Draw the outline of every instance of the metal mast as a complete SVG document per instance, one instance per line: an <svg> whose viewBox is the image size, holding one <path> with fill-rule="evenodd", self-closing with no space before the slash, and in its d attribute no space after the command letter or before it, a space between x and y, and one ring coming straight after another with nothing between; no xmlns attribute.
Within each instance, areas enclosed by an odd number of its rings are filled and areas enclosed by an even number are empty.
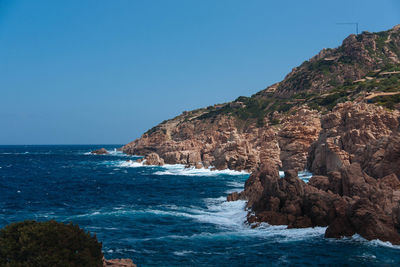
<svg viewBox="0 0 400 267"><path fill-rule="evenodd" d="M359 23L357 22L346 22L344 23L338 23L336 24L343 25L355 25L356 27L356 33L358 36L359 32Z"/></svg>

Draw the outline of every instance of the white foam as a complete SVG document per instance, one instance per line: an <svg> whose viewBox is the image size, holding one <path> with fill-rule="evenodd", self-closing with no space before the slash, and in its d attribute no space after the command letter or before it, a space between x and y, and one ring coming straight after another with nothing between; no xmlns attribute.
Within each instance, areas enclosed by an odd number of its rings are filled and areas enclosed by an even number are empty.
<svg viewBox="0 0 400 267"><path fill-rule="evenodd" d="M197 169L194 167L185 167L185 165L179 164L170 165L166 164L161 167L163 170L155 172L154 174L157 175L168 175L191 176L207 176L230 175L249 175L249 173L245 171L237 171L228 169L222 170L212 170L213 167Z"/></svg>
<svg viewBox="0 0 400 267"><path fill-rule="evenodd" d="M144 161L140 162L132 161L133 160L129 160L125 161L119 161L117 162L117 166L122 167L134 168L139 167L143 167L146 165L143 165Z"/></svg>
<svg viewBox="0 0 400 267"><path fill-rule="evenodd" d="M10 152L6 152L0 153L0 154L5 155L22 155L29 154L31 153L27 151L25 152L16 152L14 153ZM36 154L45 154L43 153L33 153Z"/></svg>
<svg viewBox="0 0 400 267"><path fill-rule="evenodd" d="M349 240L355 242L353 241L359 242L365 244L369 246L378 247L378 246L383 247L395 249L400 249L400 245L394 245L388 241L382 241L378 239L372 240L367 240L361 236L357 234L356 234L349 238L343 238L342 240L346 242L347 241Z"/></svg>
<svg viewBox="0 0 400 267"><path fill-rule="evenodd" d="M186 254L190 254L195 252L193 251L188 250L184 250L182 251L177 251L173 252L174 255L179 256L185 256Z"/></svg>
<svg viewBox="0 0 400 267"><path fill-rule="evenodd" d="M117 148L112 149L114 150L107 150L108 154L100 154L100 156L105 156L109 155L114 156L130 156L126 154L121 151L117 150ZM88 151L90 152L85 152L82 154L87 155L96 155L98 154L93 154L92 151Z"/></svg>
<svg viewBox="0 0 400 267"><path fill-rule="evenodd" d="M227 181L227 186L237 188L243 188L244 186L244 182L233 181L229 181L228 183Z"/></svg>

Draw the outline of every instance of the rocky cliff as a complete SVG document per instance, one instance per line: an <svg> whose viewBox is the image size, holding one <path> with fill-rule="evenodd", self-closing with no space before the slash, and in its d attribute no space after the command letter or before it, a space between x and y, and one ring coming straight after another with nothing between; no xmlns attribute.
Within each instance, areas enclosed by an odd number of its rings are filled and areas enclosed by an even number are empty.
<svg viewBox="0 0 400 267"><path fill-rule="evenodd" d="M376 103L392 109L398 107L400 99L398 84L400 76L400 27L397 26L388 31L377 33L365 32L359 35L351 35L345 39L340 47L333 49L324 49L320 53L293 70L282 82L273 85L250 97L239 97L235 101L192 111L186 111L174 118L163 122L147 132L140 138L126 145L121 149L126 153L146 156L152 153L153 162L156 153L159 158L158 165L163 163L195 166L199 168L213 166L218 169L253 170L263 162L274 162L284 170L291 169L304 169L310 145L317 139L320 129L319 117L339 103L349 101Z"/></svg>
<svg viewBox="0 0 400 267"><path fill-rule="evenodd" d="M199 168L212 166L218 169L250 170L252 174L246 182L244 192L229 194L228 200L245 199L252 212L248 219L249 223L265 222L293 227L329 226L325 236L332 237L348 236L358 233L369 239L377 238L400 244L400 214L400 160L399 112L400 108L400 25L387 31L376 33L363 32L359 35L349 35L338 48L324 50L289 73L284 80L261 91L250 97L238 97L235 101L183 113L175 118L165 121L148 131L140 138L126 145L122 149L125 153L145 156L145 163L154 165L171 164L183 164ZM307 185L297 177L297 172L307 168L315 174ZM285 170L285 178L279 178L278 169Z"/></svg>
<svg viewBox="0 0 400 267"><path fill-rule="evenodd" d="M321 118L321 130L318 140L312 145L308 160L309 169L315 174L307 184L299 179L295 170L286 171L284 179L278 176L278 167L272 163L263 165L247 180L244 192L231 194L227 200L248 199L247 205L254 213L248 218L249 222L267 222L271 224L282 224L294 227L328 226L325 236L330 237L352 236L357 233L368 239L379 239L400 245L400 175L399 169L400 163L400 131L399 127L400 115L399 111L389 111L371 104L346 102L338 105L330 112Z"/></svg>

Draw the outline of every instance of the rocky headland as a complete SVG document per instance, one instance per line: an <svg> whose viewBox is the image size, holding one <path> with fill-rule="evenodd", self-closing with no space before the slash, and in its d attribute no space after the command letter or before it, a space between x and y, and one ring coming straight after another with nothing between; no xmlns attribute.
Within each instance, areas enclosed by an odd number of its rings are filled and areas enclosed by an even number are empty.
<svg viewBox="0 0 400 267"><path fill-rule="evenodd" d="M156 165L171 164L182 164L199 168L246 170L252 172L243 191L228 195L228 201L246 199L249 211L248 222L256 226L260 222L278 225L287 225L292 228L320 226L327 226L326 237L336 237L351 236L357 233L367 239L378 239L400 245L400 135L399 131L400 89L400 26L387 31L376 33L365 32L347 37L338 48L324 49L317 55L292 70L283 81L268 87L250 97L238 97L235 101L183 113L152 128L140 138L126 145L121 149L127 154L144 155L144 164ZM297 172L308 168L314 175L307 184L298 178ZM285 171L285 177L280 179L279 170Z"/></svg>

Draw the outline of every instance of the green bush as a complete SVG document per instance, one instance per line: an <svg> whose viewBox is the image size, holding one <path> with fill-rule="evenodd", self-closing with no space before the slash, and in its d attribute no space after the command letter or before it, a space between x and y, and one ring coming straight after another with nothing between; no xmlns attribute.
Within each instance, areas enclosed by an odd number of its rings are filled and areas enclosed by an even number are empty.
<svg viewBox="0 0 400 267"><path fill-rule="evenodd" d="M53 220L45 222L27 221L9 224L0 230L0 266L102 266L102 261L103 255L101 251L102 244L98 242L96 236L92 236L77 225L59 223Z"/></svg>

